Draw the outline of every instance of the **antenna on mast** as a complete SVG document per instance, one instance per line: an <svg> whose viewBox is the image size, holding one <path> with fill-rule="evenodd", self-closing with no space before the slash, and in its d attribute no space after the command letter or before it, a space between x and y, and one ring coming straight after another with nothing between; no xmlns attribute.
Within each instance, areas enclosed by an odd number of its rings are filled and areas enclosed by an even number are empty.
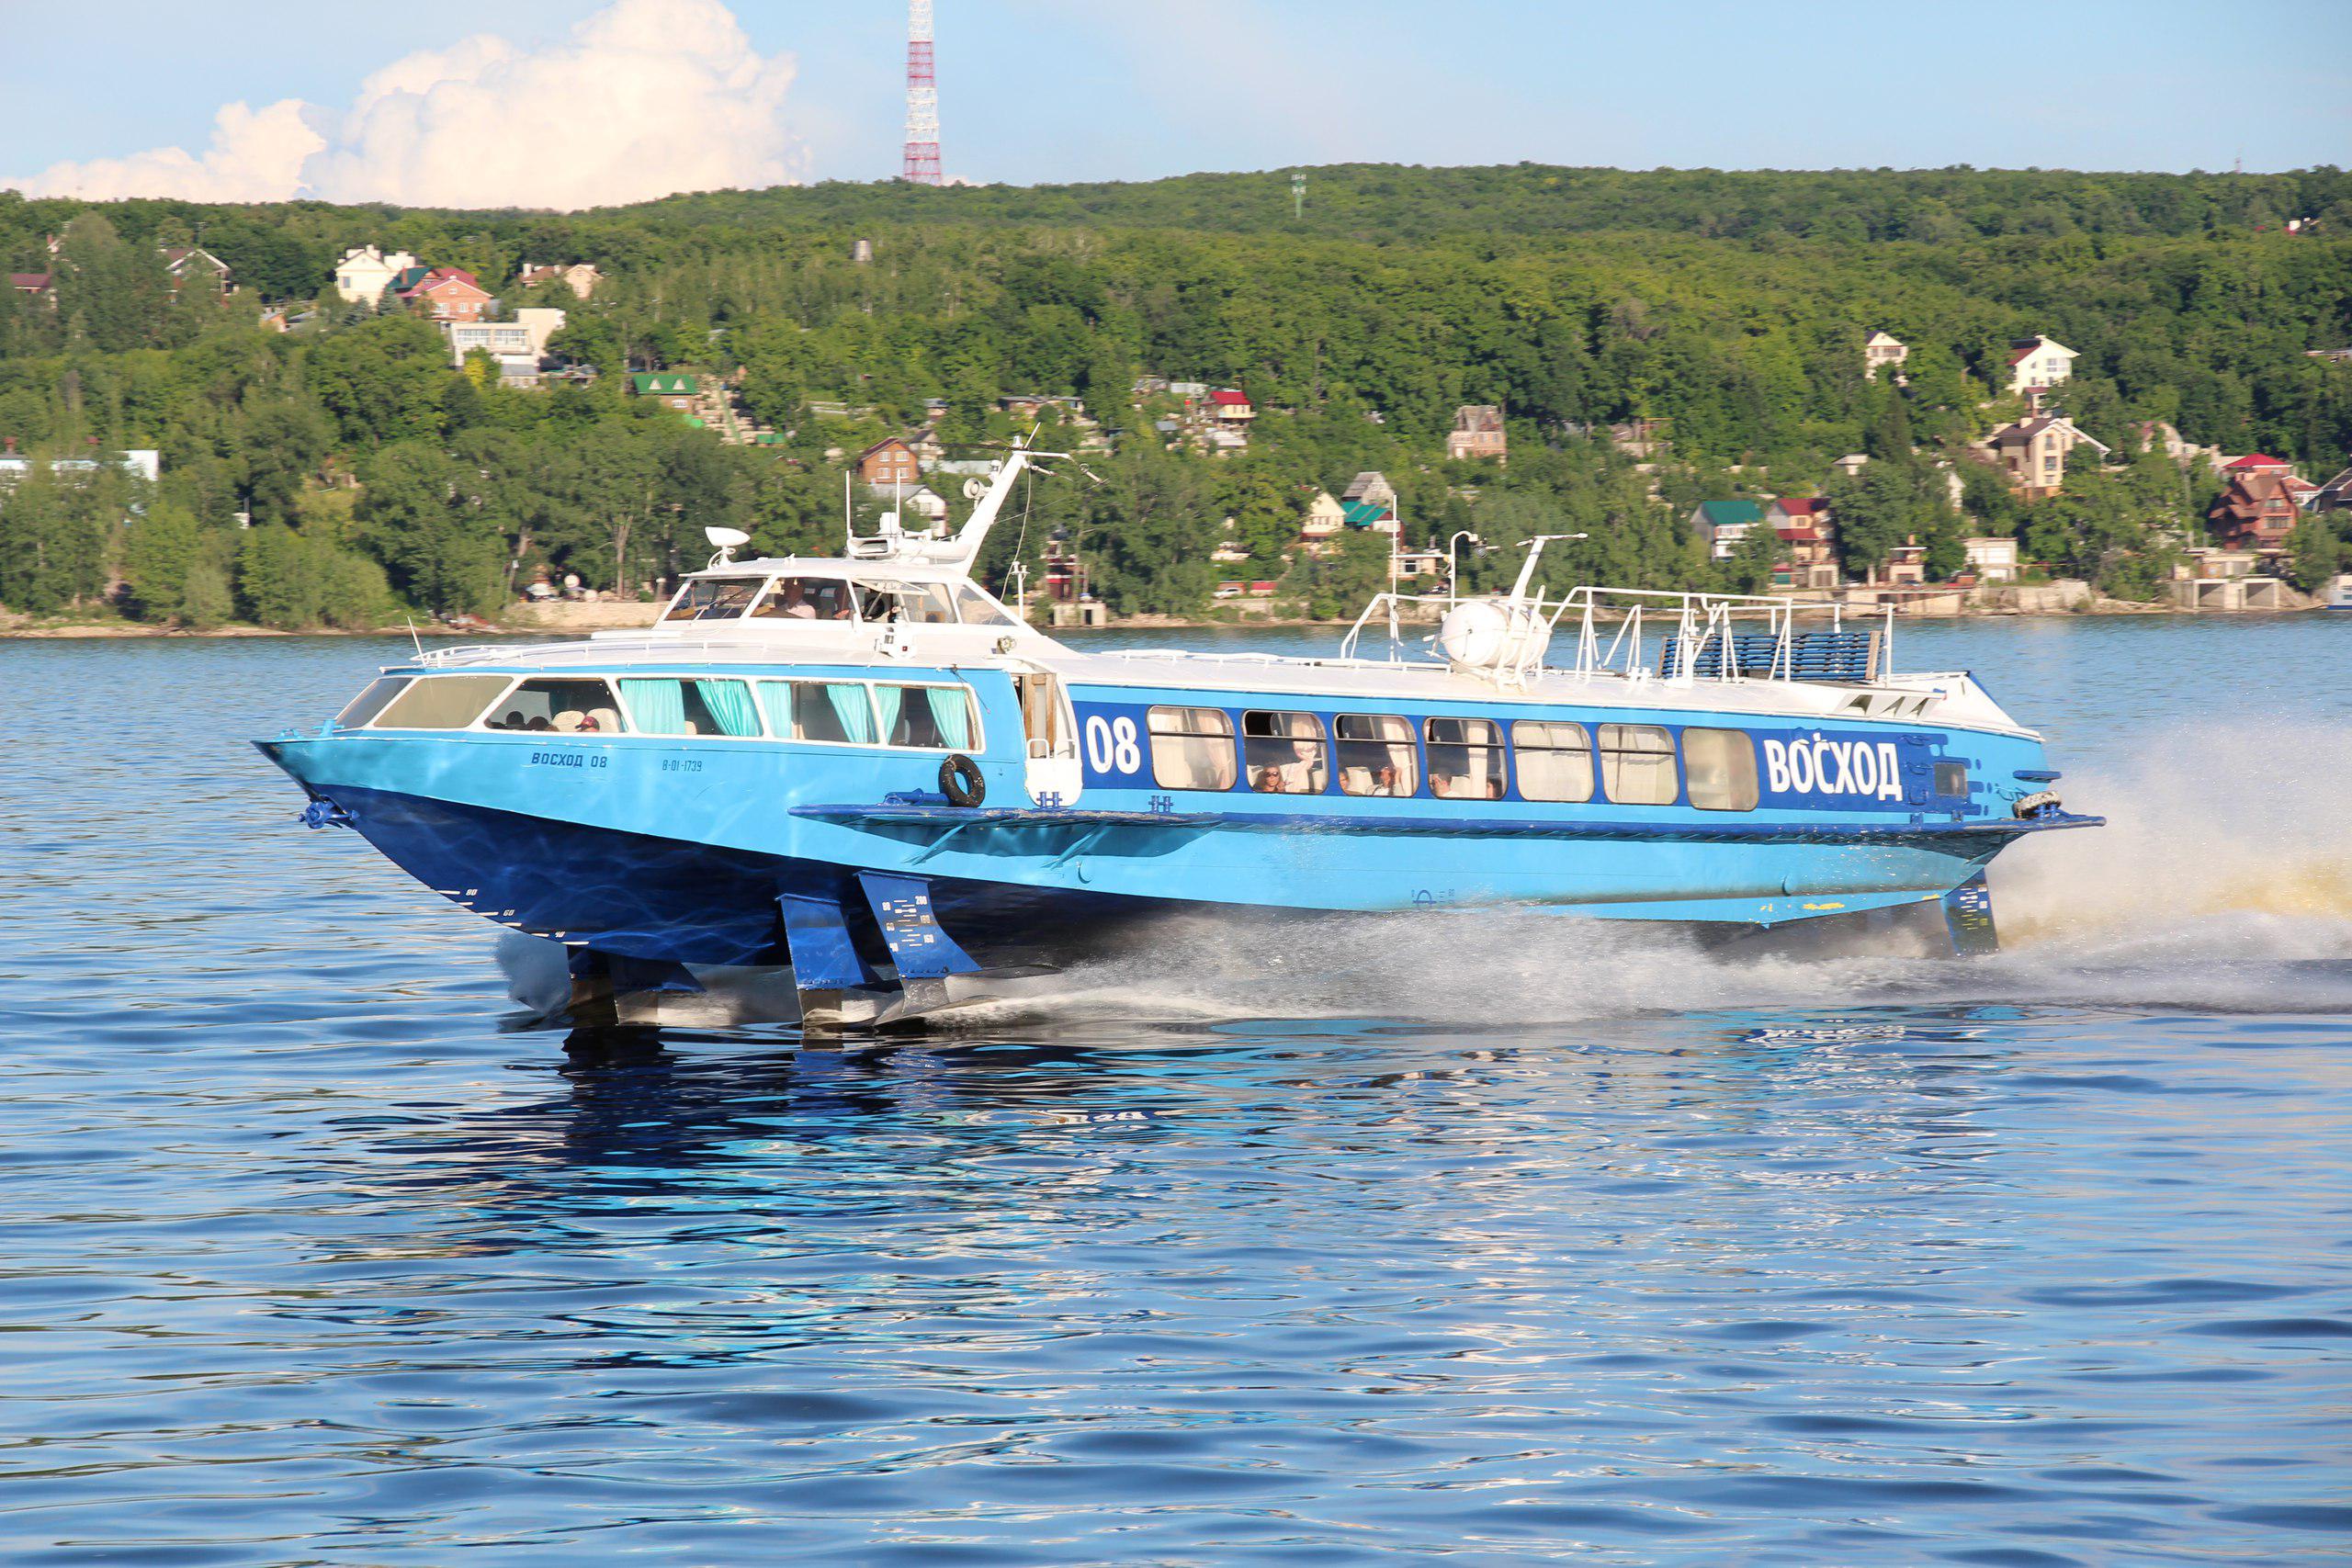
<svg viewBox="0 0 2352 1568"><path fill-rule="evenodd" d="M942 186L933 43L933 0L910 0L907 59L907 115L901 178L909 183Z"/></svg>

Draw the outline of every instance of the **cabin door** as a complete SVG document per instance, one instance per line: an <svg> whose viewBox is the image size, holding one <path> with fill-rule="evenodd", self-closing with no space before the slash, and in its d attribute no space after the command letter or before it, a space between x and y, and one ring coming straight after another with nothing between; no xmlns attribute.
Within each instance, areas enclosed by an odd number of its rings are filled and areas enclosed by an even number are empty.
<svg viewBox="0 0 2352 1568"><path fill-rule="evenodd" d="M1078 748L1076 729L1067 691L1058 676L1043 671L1014 676L1022 707L1026 753L1026 785L1033 799L1041 805L1068 806L1075 803L1082 786L1082 767Z"/></svg>

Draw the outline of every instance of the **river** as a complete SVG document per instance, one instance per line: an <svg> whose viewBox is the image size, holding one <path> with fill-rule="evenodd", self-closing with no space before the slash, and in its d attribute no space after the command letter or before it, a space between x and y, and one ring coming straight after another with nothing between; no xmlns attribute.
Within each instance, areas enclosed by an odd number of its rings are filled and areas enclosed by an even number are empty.
<svg viewBox="0 0 2352 1568"><path fill-rule="evenodd" d="M1995 871L2007 951L1986 961L1707 956L1678 942L1569 921L1499 921L1470 941L1401 918L1334 923L1269 952L1178 931L1150 957L1069 975L913 1039L803 1050L784 1027L697 1030L602 1047L519 1025L486 926L408 882L348 833L303 831L298 794L243 742L330 713L393 648L353 639L0 643L6 783L0 789L0 1560L11 1563L1355 1563L1443 1554L1453 1563L2272 1563L2342 1560L2352 1405L2352 617L1976 620L1900 629L1905 668L1969 668L2053 743L2067 802L2114 825L2020 844Z"/></svg>

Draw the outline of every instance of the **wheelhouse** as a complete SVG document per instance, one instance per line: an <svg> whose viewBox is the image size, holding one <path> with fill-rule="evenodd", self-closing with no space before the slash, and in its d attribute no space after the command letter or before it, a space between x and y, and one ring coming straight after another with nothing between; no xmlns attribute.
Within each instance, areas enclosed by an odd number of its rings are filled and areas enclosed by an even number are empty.
<svg viewBox="0 0 2352 1568"><path fill-rule="evenodd" d="M1000 602L971 581L903 571L844 570L839 563L785 561L734 564L687 577L657 623L663 629L691 625L705 630L720 622L757 627L826 626L845 629L876 626L978 626L1009 633L1023 624Z"/></svg>

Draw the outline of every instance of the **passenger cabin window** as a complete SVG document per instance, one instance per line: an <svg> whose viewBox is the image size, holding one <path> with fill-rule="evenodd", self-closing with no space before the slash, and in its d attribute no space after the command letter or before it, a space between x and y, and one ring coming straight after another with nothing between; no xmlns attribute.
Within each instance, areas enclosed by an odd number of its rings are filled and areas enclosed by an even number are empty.
<svg viewBox="0 0 2352 1568"><path fill-rule="evenodd" d="M1690 805L1706 810L1743 811L1755 809L1759 800L1759 786L1754 739L1742 730L1687 727L1682 733L1682 756Z"/></svg>
<svg viewBox="0 0 2352 1568"><path fill-rule="evenodd" d="M762 579L700 579L690 581L662 616L663 623L738 618L742 616L760 590Z"/></svg>
<svg viewBox="0 0 2352 1568"><path fill-rule="evenodd" d="M1312 713L1250 711L1242 716L1244 764L1251 789L1260 793L1319 794L1327 787L1329 774L1326 739L1320 719Z"/></svg>
<svg viewBox="0 0 2352 1568"><path fill-rule="evenodd" d="M1231 789L1238 778L1233 724L1229 715L1219 709L1154 705L1147 713L1154 782L1161 788L1223 791Z"/></svg>
<svg viewBox="0 0 2352 1568"><path fill-rule="evenodd" d="M1594 765L1589 735L1584 726L1571 721L1516 721L1511 728L1520 796L1530 801L1585 802L1593 798Z"/></svg>
<svg viewBox="0 0 2352 1568"><path fill-rule="evenodd" d="M802 681L760 682L760 698L772 734L798 740L840 744L873 744L876 737L873 705L867 687L862 682Z"/></svg>
<svg viewBox="0 0 2352 1568"><path fill-rule="evenodd" d="M1965 797L1969 793L1969 776L1966 763L1960 761L1938 761L1934 763L1933 777L1935 793L1939 795L1951 797Z"/></svg>
<svg viewBox="0 0 2352 1568"><path fill-rule="evenodd" d="M852 585L840 579L814 577L785 577L776 579L751 613L753 618L773 618L816 621L848 621L854 619Z"/></svg>
<svg viewBox="0 0 2352 1568"><path fill-rule="evenodd" d="M738 680L659 678L622 678L619 683L633 725L640 733L667 736L759 737L763 730L749 684Z"/></svg>
<svg viewBox="0 0 2352 1568"><path fill-rule="evenodd" d="M1431 794L1443 798L1501 799L1505 792L1505 768L1501 731L1495 722L1482 718L1439 716L1425 721Z"/></svg>
<svg viewBox="0 0 2352 1568"><path fill-rule="evenodd" d="M502 675L429 676L416 680L386 705L374 719L373 728L379 729L456 729L469 728L505 688L512 677Z"/></svg>
<svg viewBox="0 0 2352 1568"><path fill-rule="evenodd" d="M919 625L953 625L956 620L954 606L945 585L936 583L877 584L860 589L860 614L868 622L896 621Z"/></svg>
<svg viewBox="0 0 2352 1568"><path fill-rule="evenodd" d="M382 677L371 682L337 715L334 722L336 728L354 728L364 727L378 716L410 682L408 677Z"/></svg>
<svg viewBox="0 0 2352 1568"><path fill-rule="evenodd" d="M484 728L510 731L618 733L626 728L610 686L605 680L538 679L525 682L493 705L484 720Z"/></svg>
<svg viewBox="0 0 2352 1568"><path fill-rule="evenodd" d="M1673 805L1678 795L1673 738L1667 728L1653 726L1604 724L1598 728L1604 794L1611 802L1627 805Z"/></svg>
<svg viewBox="0 0 2352 1568"><path fill-rule="evenodd" d="M1419 762L1410 720L1396 716L1343 714L1335 716L1336 756L1340 789L1345 795L1369 796L1411 796L1419 792Z"/></svg>
<svg viewBox="0 0 2352 1568"><path fill-rule="evenodd" d="M991 601L987 595L967 583L956 588L956 602L964 625L1011 626L1015 624L1013 616Z"/></svg>
<svg viewBox="0 0 2352 1568"><path fill-rule="evenodd" d="M973 750L978 728L968 689L959 686L876 684L872 691L880 720L880 731L890 745L960 751Z"/></svg>

